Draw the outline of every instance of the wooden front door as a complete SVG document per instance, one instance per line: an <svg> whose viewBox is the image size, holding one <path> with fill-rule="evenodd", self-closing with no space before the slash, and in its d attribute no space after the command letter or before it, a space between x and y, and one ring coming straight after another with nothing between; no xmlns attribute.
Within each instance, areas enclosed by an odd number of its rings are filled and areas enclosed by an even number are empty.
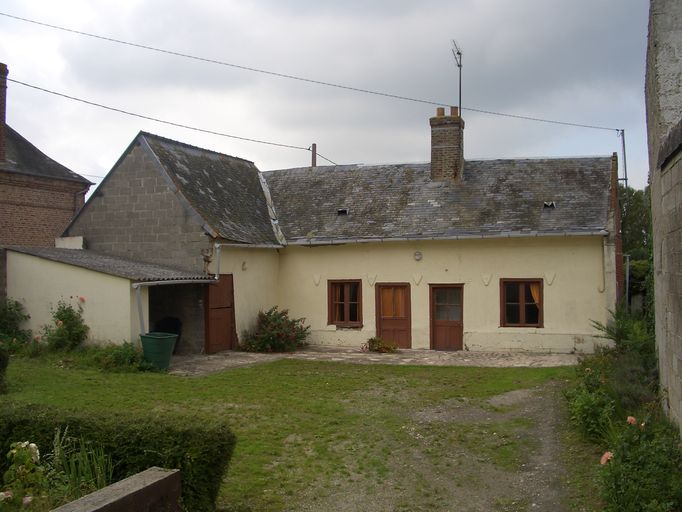
<svg viewBox="0 0 682 512"><path fill-rule="evenodd" d="M382 284L376 283L376 326L377 336L384 340L393 342L400 348L411 348L411 320L410 297L410 285L406 283L388 283Z"/></svg>
<svg viewBox="0 0 682 512"><path fill-rule="evenodd" d="M207 289L206 296L205 347L205 353L210 354L236 348L236 335L234 309L233 275L221 275L218 281L214 284L205 285Z"/></svg>
<svg viewBox="0 0 682 512"><path fill-rule="evenodd" d="M431 348L435 350L462 350L463 346L463 285L430 285Z"/></svg>

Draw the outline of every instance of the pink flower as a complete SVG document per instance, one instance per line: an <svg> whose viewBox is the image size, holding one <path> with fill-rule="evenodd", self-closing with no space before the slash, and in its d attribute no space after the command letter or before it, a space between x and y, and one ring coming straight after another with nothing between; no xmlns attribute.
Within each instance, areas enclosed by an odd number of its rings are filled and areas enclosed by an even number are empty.
<svg viewBox="0 0 682 512"><path fill-rule="evenodd" d="M12 499L13 495L12 491L10 490L4 492L0 492L0 502L8 499Z"/></svg>
<svg viewBox="0 0 682 512"><path fill-rule="evenodd" d="M605 465L607 464L609 460L613 459L613 453L609 451L607 451L601 456L600 463L601 465Z"/></svg>
<svg viewBox="0 0 682 512"><path fill-rule="evenodd" d="M87 299L83 296L79 296L78 299L81 303L84 303L86 300Z"/></svg>
<svg viewBox="0 0 682 512"><path fill-rule="evenodd" d="M628 416L626 422L631 425L635 425L637 422L636 418L633 416Z"/></svg>
<svg viewBox="0 0 682 512"><path fill-rule="evenodd" d="M33 500L33 497L31 496L24 496L22 500L22 506L26 506L30 504Z"/></svg>
<svg viewBox="0 0 682 512"><path fill-rule="evenodd" d="M38 334L34 336L34 340L36 343L40 343L41 339L41 335Z"/></svg>

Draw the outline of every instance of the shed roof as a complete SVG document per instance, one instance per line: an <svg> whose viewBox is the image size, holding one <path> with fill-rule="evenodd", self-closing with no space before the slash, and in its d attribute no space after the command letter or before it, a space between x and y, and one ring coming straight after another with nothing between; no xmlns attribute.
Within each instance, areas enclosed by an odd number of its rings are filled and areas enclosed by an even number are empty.
<svg viewBox="0 0 682 512"><path fill-rule="evenodd" d="M583 158L491 160L465 162L464 179L457 182L431 181L429 164L411 164L366 166L358 165L295 168L264 173L277 211L280 226L289 244L306 244L395 239L410 239L599 234L606 234L612 157L588 157Z"/></svg>
<svg viewBox="0 0 682 512"><path fill-rule="evenodd" d="M165 281L188 280L205 280L209 282L213 279L208 276L185 270L131 260L86 250L28 247L13 247L7 247L8 250L30 255L95 271L136 281Z"/></svg>
<svg viewBox="0 0 682 512"><path fill-rule="evenodd" d="M164 169L190 205L213 230L223 239L246 244L275 244L279 243L275 234L265 191L261 182L260 173L253 163L247 160L196 147L141 131L140 136L144 138Z"/></svg>
<svg viewBox="0 0 682 512"><path fill-rule="evenodd" d="M43 153L26 139L8 125L5 125L6 161L0 161L0 170L23 174L82 183L86 185L92 185L90 181L52 159Z"/></svg>

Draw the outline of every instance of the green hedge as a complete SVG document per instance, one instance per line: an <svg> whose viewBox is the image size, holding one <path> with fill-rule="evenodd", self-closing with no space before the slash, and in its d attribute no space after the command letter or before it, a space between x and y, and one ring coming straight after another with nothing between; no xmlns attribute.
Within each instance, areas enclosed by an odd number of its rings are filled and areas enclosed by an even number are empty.
<svg viewBox="0 0 682 512"><path fill-rule="evenodd" d="M114 463L114 479L119 480L153 466L181 469L182 474L182 487L183 507L190 511L215 511L215 504L221 483L234 449L235 437L225 424L200 422L188 417L112 413L108 414L99 413L95 414L34 405L0 404L0 475L7 469L7 459L3 456L8 452L11 442L30 440L38 445L43 454L51 451L55 428L68 426L68 435L78 437L101 444Z"/></svg>

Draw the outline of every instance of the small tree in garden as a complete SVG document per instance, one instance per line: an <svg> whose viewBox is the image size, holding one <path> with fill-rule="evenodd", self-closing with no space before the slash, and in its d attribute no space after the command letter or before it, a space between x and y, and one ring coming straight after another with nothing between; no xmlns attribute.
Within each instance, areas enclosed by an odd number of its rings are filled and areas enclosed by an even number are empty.
<svg viewBox="0 0 682 512"><path fill-rule="evenodd" d="M245 332L242 347L246 351L265 352L290 352L307 345L306 339L309 335L310 326L304 326L305 318L291 319L288 314L288 310L280 310L276 306L265 312L259 312L256 327L253 331Z"/></svg>
<svg viewBox="0 0 682 512"><path fill-rule="evenodd" d="M86 339L90 328L85 324L82 315L83 309L84 297L79 297L76 308L62 300L57 303L57 307L52 312L54 324L45 326L43 336L50 349L57 350L73 350L81 346Z"/></svg>

